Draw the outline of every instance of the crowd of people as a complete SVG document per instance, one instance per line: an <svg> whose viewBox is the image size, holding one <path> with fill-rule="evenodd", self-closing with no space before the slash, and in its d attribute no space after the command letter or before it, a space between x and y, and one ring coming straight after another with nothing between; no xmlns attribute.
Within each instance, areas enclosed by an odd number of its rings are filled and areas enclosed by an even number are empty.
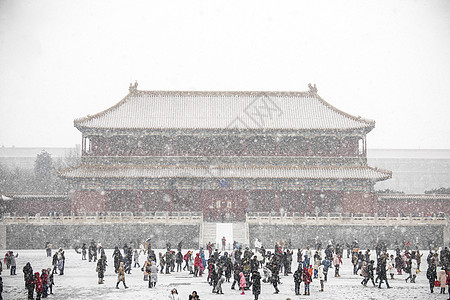
<svg viewBox="0 0 450 300"><path fill-rule="evenodd" d="M274 295L280 293L281 276L292 277L295 295L311 295L310 285L316 279L320 284L320 291L324 291L330 269L334 269L334 277L339 277L345 249L353 265L353 274L362 277L361 285L365 287L370 283L375 287L382 288L383 283L390 289L389 281L401 275L407 275L404 281L414 284L419 273L422 261L426 259L427 267L426 276L432 294L438 286L441 294L450 293L448 289L450 274L450 252L448 248L431 250L425 259L419 250L397 248L389 254L384 243L376 243L374 255L370 249L363 251L356 240L345 245L330 240L324 248L320 243L294 251L289 243L275 243L273 249L268 250L259 241L255 240L255 247L245 247L234 241L231 252L217 249L212 243L208 243L205 249L201 247L198 251L188 250L183 251L181 241L174 250L169 242L163 252L151 248L151 238L144 242L135 247L124 244L122 249L116 246L111 257L117 278L115 287L119 289L120 282L127 290L126 277L134 267L141 271L148 288L156 288L159 274L163 276L176 272L185 272L194 277L204 277L213 294L224 294L224 282L230 283L232 290L239 290L240 294L251 293L255 300L259 299L262 284L272 285ZM28 299L42 299L53 293L54 274L63 275L65 262L64 250L61 248L53 254L52 262L53 268L42 269L40 273L34 271L29 261L23 268L25 287L28 291ZM89 246L85 245L74 250L81 255L81 259L94 262L99 284L103 284L108 258L101 244L92 241ZM15 276L16 260L18 255L9 250L5 255L4 262L11 275ZM169 299L181 299L176 288L169 291ZM193 291L189 296L190 300L201 299L197 292ZM47 256L51 256L51 247L46 246ZM0 298L1 300L2 281L0 276ZM146 257L141 267L141 256ZM3 267L0 262L0 275Z"/></svg>
<svg viewBox="0 0 450 300"><path fill-rule="evenodd" d="M61 248L53 254L52 261L53 269L49 267L41 270L41 272L34 272L30 262L26 263L22 270L24 275L24 281L25 287L28 293L28 299L36 299L47 298L49 294L53 294L54 278L54 274L58 274L58 270L60 275L64 275L64 267L65 261L64 250ZM13 251L7 251L3 260L7 268L10 269L10 275L16 275L16 263L15 259L18 257L18 253L14 255ZM47 256L51 256L51 245L47 242L46 248ZM2 279L0 276L0 300L2 299L3 285ZM2 271L2 265L0 261L0 275ZM35 292L36 294L36 298L34 298Z"/></svg>
<svg viewBox="0 0 450 300"><path fill-rule="evenodd" d="M280 275L293 276L295 295L301 295L301 285L303 284L304 291L303 295L310 295L310 285L313 280L318 280L320 284L320 291L324 291L330 269L334 269L334 277L340 277L340 269L345 248L353 264L353 274L363 276L361 283L365 287L369 282L381 289L384 282L387 288L391 288L388 281L389 276L391 280L405 272L409 275L405 280L414 283L419 272L423 254L418 250L406 250L395 249L395 255L389 255L384 243L378 243L375 248L376 264L369 249L361 252L357 240L345 245L330 241L323 250L319 242L312 250L308 245L304 250L296 249L296 268L293 268L294 260L294 250L284 243L276 243L274 249L268 250L256 239L254 248L243 247L237 242L233 242L233 250L229 252L215 248L213 243L208 243L205 249L201 248L195 253L191 249L183 253L181 241L177 246L176 250L171 248L171 244L167 243L165 252L160 252L156 255L155 250L151 249L151 242L149 239L145 244L134 250L125 244L122 253L117 246L113 254L115 272L119 274L116 289L122 280L126 289L124 274L130 272L133 260L139 267L139 255L143 254L146 258L141 270L143 274L144 281L148 281L148 288L155 288L158 281L158 274L169 274L173 272L188 272L194 277L206 276L206 283L210 285L212 293L223 294L223 282L230 282L232 290L240 290L241 295L251 291L255 300L261 295L261 284L272 284L274 294L279 294ZM435 285L441 286L441 293L445 293L445 288L448 284L450 267L450 253L447 247L436 251L430 251L427 260L428 267L426 275L430 283L430 291L433 292ZM105 268L106 258L102 254L97 267L100 284ZM172 289L169 299L177 299L177 290ZM199 299L197 292L193 292L188 299ZM438 267L441 271L437 272Z"/></svg>

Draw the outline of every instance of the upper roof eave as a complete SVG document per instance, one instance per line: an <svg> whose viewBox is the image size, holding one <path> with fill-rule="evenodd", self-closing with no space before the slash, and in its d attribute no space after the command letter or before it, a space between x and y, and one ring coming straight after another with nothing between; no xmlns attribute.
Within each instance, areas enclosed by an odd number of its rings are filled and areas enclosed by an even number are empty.
<svg viewBox="0 0 450 300"><path fill-rule="evenodd" d="M364 129L368 134L375 126L375 121L351 115L340 110L330 104L324 100L315 92L271 91L160 91L145 91L136 89L131 91L121 100L116 104L96 114L74 119L74 126L81 131L88 128L107 129L204 129L219 130L228 129L223 127L213 128L206 126L199 126L198 128L180 127L171 128L170 126L152 127L138 127L94 126L86 122L100 118L110 112L112 112L134 97L139 96L163 96L184 97L188 96L215 97L223 96L232 97L259 97L263 96L270 97L303 97L316 99L329 109L347 119L353 120L357 126L346 126L346 128L331 128L313 127L304 129L321 130L325 129L330 130L339 130ZM274 129L284 129L289 130L289 128L281 128L272 128ZM298 130L304 128L293 128L293 130ZM271 128L264 128L269 131ZM234 116L230 116L232 120Z"/></svg>

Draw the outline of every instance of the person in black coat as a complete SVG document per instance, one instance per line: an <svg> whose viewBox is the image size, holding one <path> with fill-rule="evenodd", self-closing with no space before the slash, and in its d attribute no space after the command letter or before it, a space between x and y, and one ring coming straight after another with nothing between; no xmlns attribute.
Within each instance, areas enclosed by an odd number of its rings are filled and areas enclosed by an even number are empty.
<svg viewBox="0 0 450 300"><path fill-rule="evenodd" d="M300 295L300 285L302 281L303 274L302 264L299 264L298 268L294 273L293 277L294 277L295 290L295 294L298 295Z"/></svg>
<svg viewBox="0 0 450 300"><path fill-rule="evenodd" d="M251 279L252 281L252 292L255 298L253 299L257 300L261 292L261 276L258 270L254 270L252 273Z"/></svg>
<svg viewBox="0 0 450 300"><path fill-rule="evenodd" d="M52 262L53 268L52 272L53 274L57 273L58 261L58 254L59 253L55 252L52 258Z"/></svg>
<svg viewBox="0 0 450 300"><path fill-rule="evenodd" d="M182 270L183 256L181 252L182 251L178 251L175 257L177 268L177 272L181 272Z"/></svg>
<svg viewBox="0 0 450 300"><path fill-rule="evenodd" d="M225 274L226 282L230 282L231 275L233 270L233 265L231 259L231 257L228 257L224 265Z"/></svg>
<svg viewBox="0 0 450 300"><path fill-rule="evenodd" d="M240 278L239 274L242 270L242 268L239 264L235 263L234 267L234 271L233 276L234 280L232 284L231 289L235 289L236 282L238 284L238 288L239 288Z"/></svg>
<svg viewBox="0 0 450 300"><path fill-rule="evenodd" d="M257 271L259 267L259 263L257 259L257 258L256 254L250 261L250 266L251 272Z"/></svg>
<svg viewBox="0 0 450 300"><path fill-rule="evenodd" d="M363 280L363 284L365 287L370 279L374 287L376 286L374 280L374 269L375 271L374 265L374 261L372 260L367 264L367 268L366 266L368 277L367 277ZM383 267L380 263L380 265L379 269L383 268ZM386 267L384 264L384 268ZM387 284L387 279L386 282ZM381 281L380 284L381 286ZM386 274L385 275L386 277Z"/></svg>
<svg viewBox="0 0 450 300"><path fill-rule="evenodd" d="M25 284L25 286L28 291L28 299L34 299L34 294L35 282L34 284L35 279L34 277L33 270L30 263L28 261L27 263L23 269Z"/></svg>
<svg viewBox="0 0 450 300"><path fill-rule="evenodd" d="M112 256L114 260L114 263L115 273L118 273L118 268L119 270L120 263L123 259L123 257L118 247L119 246L116 246Z"/></svg>
<svg viewBox="0 0 450 300"><path fill-rule="evenodd" d="M382 284L384 280L388 289L389 288L391 287L389 286L386 271L386 258L385 256L381 259L381 263L380 263L378 272L379 280L380 280L378 288L381 288L381 284ZM372 281L373 279L373 274L372 276Z"/></svg>
<svg viewBox="0 0 450 300"><path fill-rule="evenodd" d="M24 279L25 283L25 287L27 287L27 283L31 278L31 281L34 281L33 274L33 270L31 266L30 262L26 262L28 263L23 267Z"/></svg>
<svg viewBox="0 0 450 300"><path fill-rule="evenodd" d="M189 294L189 300L200 300L198 293L195 291L194 290L190 296Z"/></svg>
<svg viewBox="0 0 450 300"><path fill-rule="evenodd" d="M436 267L436 266L433 262L429 264L426 275L428 280L429 280L430 290L432 294L434 289L436 278L437 280Z"/></svg>
<svg viewBox="0 0 450 300"><path fill-rule="evenodd" d="M273 293L278 294L279 292L278 286L279 278L279 268L277 264L275 263L273 263L271 268L272 274L272 284L275 290L275 292Z"/></svg>
<svg viewBox="0 0 450 300"><path fill-rule="evenodd" d="M83 243L81 250L82 248L82 260L86 260L87 247L85 243Z"/></svg>
<svg viewBox="0 0 450 300"><path fill-rule="evenodd" d="M105 271L106 263L102 257L100 257L97 262L97 265L96 270L98 274L98 284L102 284L104 283L103 280Z"/></svg>

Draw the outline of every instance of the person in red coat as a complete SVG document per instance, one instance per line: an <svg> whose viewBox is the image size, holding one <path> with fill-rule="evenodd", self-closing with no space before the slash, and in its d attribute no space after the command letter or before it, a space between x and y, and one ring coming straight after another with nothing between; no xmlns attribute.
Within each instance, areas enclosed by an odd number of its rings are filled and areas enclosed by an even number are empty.
<svg viewBox="0 0 450 300"><path fill-rule="evenodd" d="M239 285L241 289L242 290L241 295L245 294L244 289L247 286L245 277L244 276L243 272L240 272L239 274L240 278L240 282L239 282L240 284Z"/></svg>
<svg viewBox="0 0 450 300"><path fill-rule="evenodd" d="M305 291L304 295L310 295L310 288L311 279L311 275L307 268L304 268L303 271L303 280L305 287Z"/></svg>
<svg viewBox="0 0 450 300"><path fill-rule="evenodd" d="M42 295L43 289L42 280L40 276L39 272L36 272L35 275L35 280L34 280L36 295L36 300L40 300Z"/></svg>
<svg viewBox="0 0 450 300"><path fill-rule="evenodd" d="M43 298L47 298L48 294L48 276L47 271L46 269L42 269L41 276L43 290L42 291L42 296Z"/></svg>
<svg viewBox="0 0 450 300"><path fill-rule="evenodd" d="M190 258L190 251L186 251L188 252L183 256L183 260L185 261L185 267L184 265L183 269L184 271L187 267L188 272L189 271L189 267L188 263Z"/></svg>
<svg viewBox="0 0 450 300"><path fill-rule="evenodd" d="M195 258L194 261L194 277L197 277L199 272L199 269L202 264L202 258L201 260L200 255L201 254L197 253Z"/></svg>

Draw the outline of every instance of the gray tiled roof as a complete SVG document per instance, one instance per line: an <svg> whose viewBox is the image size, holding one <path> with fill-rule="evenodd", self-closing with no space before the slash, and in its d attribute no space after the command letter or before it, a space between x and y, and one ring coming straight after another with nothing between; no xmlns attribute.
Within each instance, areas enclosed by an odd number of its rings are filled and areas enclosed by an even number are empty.
<svg viewBox="0 0 450 300"><path fill-rule="evenodd" d="M337 109L326 102L315 93L307 92L199 92L177 91L133 91L117 104L97 114L74 120L74 125L81 130L85 128L116 129L224 129L228 128L247 129L281 129L286 130L317 129L366 129L370 130L376 125L374 121L352 116Z"/></svg>
<svg viewBox="0 0 450 300"><path fill-rule="evenodd" d="M225 178L286 178L319 179L367 179L376 181L391 178L391 172L369 167L305 167L301 168L283 167L263 167L259 168L245 167L219 167L215 168L203 167L163 167L136 165L81 165L77 167L60 171L60 176L68 178L187 178L191 177L196 178L208 178L212 177Z"/></svg>

